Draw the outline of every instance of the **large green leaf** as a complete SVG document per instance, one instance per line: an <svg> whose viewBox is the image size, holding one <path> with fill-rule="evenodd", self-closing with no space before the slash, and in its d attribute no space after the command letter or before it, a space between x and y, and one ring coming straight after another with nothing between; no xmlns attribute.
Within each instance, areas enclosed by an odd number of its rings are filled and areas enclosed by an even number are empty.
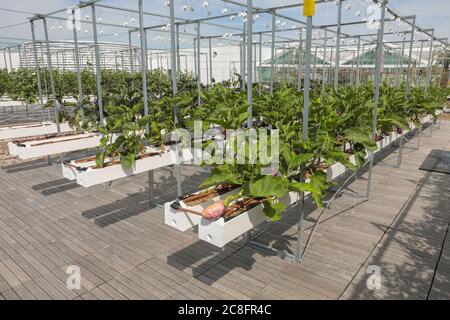
<svg viewBox="0 0 450 320"><path fill-rule="evenodd" d="M238 185L240 184L240 178L238 175L230 173L231 172L219 172L211 174L207 179L206 179L201 183L200 188L204 188L214 186L225 183L228 183Z"/></svg>
<svg viewBox="0 0 450 320"><path fill-rule="evenodd" d="M273 197L280 198L284 197L289 190L288 185L282 177L265 176L252 184L251 184L250 188L251 194L255 197L262 198L266 198Z"/></svg>
<svg viewBox="0 0 450 320"><path fill-rule="evenodd" d="M273 221L279 221L283 212L286 208L286 207L283 202L265 201L263 204L263 211L267 217L271 219Z"/></svg>
<svg viewBox="0 0 450 320"><path fill-rule="evenodd" d="M370 151L374 151L377 150L377 146L376 142L372 139L369 133L361 129L347 129L349 130L345 130L345 137L350 141L364 145L366 149Z"/></svg>

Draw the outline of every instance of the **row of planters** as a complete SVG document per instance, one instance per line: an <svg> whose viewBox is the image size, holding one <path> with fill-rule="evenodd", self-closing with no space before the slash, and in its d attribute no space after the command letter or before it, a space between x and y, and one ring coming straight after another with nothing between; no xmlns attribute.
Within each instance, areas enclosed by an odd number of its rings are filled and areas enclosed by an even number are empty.
<svg viewBox="0 0 450 320"><path fill-rule="evenodd" d="M435 87L430 88L427 93L423 88L412 88L409 98L405 99L404 88L393 88L383 82L381 89L381 105L379 109L377 134L374 140L371 135L373 114L373 86L369 84L358 87L340 87L337 92L330 86L323 96L319 89L313 91L311 98L309 137L306 141L302 140L303 95L288 87L279 88L272 96L265 94L255 97L253 107L254 127L278 129L280 137L279 167L269 175L263 174L266 163L259 162L255 165L229 163L225 164L205 163L211 170L211 175L201 184L202 191L167 204L165 208L165 223L183 232L194 226L199 225L199 238L217 246L221 247L268 219L278 221L287 207L298 201L301 193L310 194L317 206L323 207L322 199L333 180L347 170L355 171L364 164L370 152L375 152L403 132L422 122L428 116L435 116L444 104L447 92ZM203 104L185 112L184 117L204 120L208 124L218 124L224 129L244 129L248 118L245 92L236 92L231 89L218 86L203 94ZM230 139L225 143L237 146L237 139ZM241 142L245 148L250 148L249 141Z"/></svg>
<svg viewBox="0 0 450 320"><path fill-rule="evenodd" d="M312 91L309 128L309 139L302 141L303 95L294 88L287 86L278 87L272 96L266 93L259 96L255 85L253 112L253 127L261 129L278 129L280 141L279 167L269 175L262 173L266 164L261 162L254 164L221 164L207 161L203 164L212 170L210 176L200 187L202 191L166 205L166 223L182 231L200 223L200 238L218 246L222 246L267 219L279 220L285 208L298 200L300 192L310 194L319 208L331 181L347 170L356 170L364 164L370 152L377 151L386 137L396 137L413 124L418 125L426 114L434 116L441 107L447 94L439 88L433 87L426 92L421 88L411 88L409 98L405 99L404 88L391 88L387 82L382 84L378 121L378 129L375 139L371 136L374 105L372 101L373 85L369 84L356 87L340 87L338 91L328 86L323 96L319 87ZM215 127L224 132L229 129L246 129L248 116L247 94L232 83L224 83L202 91L201 105L197 105L196 90L187 90L174 97L168 95L151 99L149 107L150 115L144 115L141 96L117 95L108 100L106 124L95 128L103 134L99 151L96 157L78 160L68 164L69 170L65 176L74 179L86 187L176 163L176 144L169 142L167 133L179 128L193 130L194 120L203 120L204 129ZM238 142L245 148L250 148L248 140L228 139L226 145L238 149ZM194 155L183 150L178 155L179 162L190 160ZM218 142L204 138L202 148L209 149ZM210 230L223 230L226 225L228 233ZM174 123L174 109L179 122Z"/></svg>
<svg viewBox="0 0 450 320"><path fill-rule="evenodd" d="M279 167L268 175L262 174L266 164L258 160L256 164L215 163L207 161L203 164L211 169L210 177L199 187L205 190L188 196L168 205L165 222L181 230L200 223L200 238L220 246L225 244L255 225L267 219L279 220L287 206L297 201L300 193L309 193L319 208L330 181L346 170L356 170L363 165L368 154L379 149L377 143L394 132L400 133L409 129L412 122L418 124L424 115L436 115L436 111L442 107L448 92L432 86L427 92L422 88L411 88L409 98L405 100L404 87L390 87L388 83L382 83L377 133L375 140L371 135L373 112L373 84L356 87L340 87L337 92L331 87L326 87L326 93L322 95L319 87L312 90L309 120L309 139L302 141L303 95L290 86L277 86L273 95L264 93L259 96L254 86L253 127L261 129L278 129L280 142ZM239 89L240 83L226 82L202 90L201 105L197 105L196 86L195 79L189 75L182 75L181 92L174 97L170 88L170 74L150 74L149 103L149 115L144 115L139 74L133 75L121 72L105 71L103 77L106 123L100 124L95 100L86 102L85 116L88 120L81 124L79 114L65 115L74 128L102 132L102 137L97 156L67 163L65 176L71 179L81 177L79 183L85 186L93 185L167 165L190 160L193 155L177 148L177 144L169 141L168 133L178 128L193 130L194 120L203 120L204 128L217 127L224 132L229 129L246 129L248 115L247 93ZM69 94L75 97L76 78L68 73L56 74L56 83L62 83L56 98L60 99ZM83 78L86 96L95 95L95 83L92 71L86 70ZM227 139L227 146L250 148L249 140ZM235 225L233 233L226 234L208 231L226 225ZM205 139L202 147L210 149L217 142Z"/></svg>
<svg viewBox="0 0 450 320"><path fill-rule="evenodd" d="M55 95L59 106L60 122L69 122L74 128L88 130L95 125L98 118L97 85L95 73L92 69L82 69L81 74L83 93L83 101L85 122L81 123L82 114L78 107L79 101L77 75L72 71L53 70L55 89ZM142 99L142 76L140 72L132 74L127 72L110 70L102 70L103 99L106 105L115 105L124 103L133 104ZM39 99L37 77L34 69L22 68L9 72L5 69L0 69L0 97L7 97L15 101L21 101L28 105L37 103ZM170 77L170 73L158 70L153 70L148 72L148 95L150 100L154 101L164 97L173 95ZM50 75L47 69L41 69L41 81L46 108L52 108L54 104L51 95ZM196 81L193 75L189 73L181 73L178 88L179 92L194 92L197 87Z"/></svg>

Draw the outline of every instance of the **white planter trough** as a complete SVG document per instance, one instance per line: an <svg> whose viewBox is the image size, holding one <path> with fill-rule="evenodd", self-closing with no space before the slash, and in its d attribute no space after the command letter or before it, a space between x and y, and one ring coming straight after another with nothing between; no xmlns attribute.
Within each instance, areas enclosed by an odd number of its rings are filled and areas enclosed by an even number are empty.
<svg viewBox="0 0 450 320"><path fill-rule="evenodd" d="M79 159L65 164L63 168L63 173L66 178L75 180L76 178L78 184L84 187L89 187L105 183L152 170L167 166L176 164L176 154L175 147L167 147L165 151L162 151L158 148L152 148L148 147L146 153L161 153L159 154L143 158L137 160L132 168L124 168L119 162L116 164L110 164L110 159L106 159L106 166L102 168L96 168L96 163L95 158ZM192 160L193 156L191 150L187 149L182 149L179 158L179 162L182 163Z"/></svg>
<svg viewBox="0 0 450 320"><path fill-rule="evenodd" d="M199 239L200 239L220 248L224 247L227 244L242 235L258 226L260 224L268 220L268 219L264 213L262 205L259 205L240 215L226 222L224 218L221 218L215 221L204 219L202 218L199 225ZM295 192L291 192L279 201L282 201L287 207L295 203L299 200L299 194Z"/></svg>
<svg viewBox="0 0 450 320"><path fill-rule="evenodd" d="M95 148L99 146L101 138L101 134L97 133L83 133L79 134L72 134L61 136L57 136L46 139L41 139L12 142L8 143L10 154L16 156L24 160L65 153L81 150Z"/></svg>
<svg viewBox="0 0 450 320"><path fill-rule="evenodd" d="M9 140L27 137L32 137L49 135L57 133L57 128L56 123L44 122L42 123L33 123L21 125L9 126L0 127L0 140ZM60 123L60 129L61 133L73 132L68 123Z"/></svg>
<svg viewBox="0 0 450 320"><path fill-rule="evenodd" d="M172 208L172 204L176 202L176 201L168 203L165 203L164 208L165 224L166 224L178 230L183 232L188 230L199 224L202 218L198 215L177 210ZM191 207L186 204L181 200L179 203L182 208L191 210L197 212L201 213L206 207L218 201L226 199L229 196L237 193L240 189L237 189L224 194L197 205ZM201 191L194 194L195 195L200 193L204 191Z"/></svg>

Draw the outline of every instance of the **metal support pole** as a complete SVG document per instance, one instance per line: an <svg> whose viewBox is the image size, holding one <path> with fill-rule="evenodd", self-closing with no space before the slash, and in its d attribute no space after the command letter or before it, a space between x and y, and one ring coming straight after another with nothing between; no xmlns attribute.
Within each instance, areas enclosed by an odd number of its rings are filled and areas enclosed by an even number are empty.
<svg viewBox="0 0 450 320"><path fill-rule="evenodd" d="M174 97L178 91L178 86L177 82L178 76L179 59L179 55L177 43L178 33L174 28L175 24L175 16L174 1L170 1L170 21L171 29L170 27L171 35L171 68L172 88ZM177 145L176 160L175 169L176 173L177 189L177 193L178 197L182 197L182 187L181 174L179 162L179 145ZM176 127L179 121L178 116L178 108L174 104L173 108L174 120Z"/></svg>
<svg viewBox="0 0 450 320"><path fill-rule="evenodd" d="M209 38L209 71L210 85L213 86L213 75L212 58L212 40L213 39Z"/></svg>
<svg viewBox="0 0 450 320"><path fill-rule="evenodd" d="M247 128L250 129L253 127L253 116L252 112L253 98L253 73L252 71L253 65L252 61L253 57L253 52L252 48L253 44L253 7L252 0L247 0L247 19L248 23L244 24L246 26L247 38L244 37L243 48L246 44L245 39L247 39L247 58L248 88L247 93L248 113ZM251 230L247 232L247 243L251 243Z"/></svg>
<svg viewBox="0 0 450 320"><path fill-rule="evenodd" d="M246 39L247 34L246 33L247 27L247 23L243 23L243 34L242 57L242 66L243 70L242 77L243 78L241 90L245 90L246 88L246 79L247 81L246 74L246 60L247 49L246 45L247 37Z"/></svg>
<svg viewBox="0 0 450 320"><path fill-rule="evenodd" d="M194 73L197 79L198 76L197 61L197 52L196 39L193 39L194 55L193 59L194 61Z"/></svg>
<svg viewBox="0 0 450 320"><path fill-rule="evenodd" d="M62 56L62 70L64 73L65 69L65 50L62 50L61 54Z"/></svg>
<svg viewBox="0 0 450 320"><path fill-rule="evenodd" d="M354 75L355 59L355 51L353 51L352 54L352 62L350 72L351 70L350 75L350 84L354 85Z"/></svg>
<svg viewBox="0 0 450 320"><path fill-rule="evenodd" d="M405 97L408 98L409 90L409 86L411 81L412 75L412 57L413 45L415 33L416 17L414 16L413 18L411 34L410 44L408 62L408 67L406 80L405 91Z"/></svg>
<svg viewBox="0 0 450 320"><path fill-rule="evenodd" d="M18 48L19 60L19 68L22 68L22 56L21 51L21 47L19 44Z"/></svg>
<svg viewBox="0 0 450 320"><path fill-rule="evenodd" d="M144 23L143 4L143 0L138 0L139 14L139 28L141 43L141 61L142 83L142 90L144 106L144 114L147 116L149 112L148 108L147 75L148 71L147 64L147 41L146 32L144 29ZM147 134L150 130L148 124L146 128Z"/></svg>
<svg viewBox="0 0 450 320"><path fill-rule="evenodd" d="M202 104L201 103L201 37L200 22L197 22L197 70L197 87L198 101L198 105Z"/></svg>
<svg viewBox="0 0 450 320"><path fill-rule="evenodd" d="M77 76L78 90L79 97L78 102L80 110L82 121L84 124L84 112L83 103L84 97L83 93L82 80L80 71L79 52L78 41L76 23L75 13L75 9L72 9L72 22L73 34L75 50L75 60L76 70Z"/></svg>
<svg viewBox="0 0 450 320"><path fill-rule="evenodd" d="M275 58L275 41L276 21L276 13L272 13L272 31L271 50L271 57L270 76L270 92L271 96L273 94L274 82L275 72L274 68Z"/></svg>
<svg viewBox="0 0 450 320"><path fill-rule="evenodd" d="M306 36L305 61L305 74L304 85L305 83L304 92L304 107L302 127L302 140L305 141L308 139L309 121L310 94L311 86L311 66L312 34L312 17L308 15L307 20Z"/></svg>
<svg viewBox="0 0 450 320"><path fill-rule="evenodd" d="M299 33L299 50L298 63L297 82L297 91L300 92L302 91L302 86L303 66L303 28L300 28Z"/></svg>
<svg viewBox="0 0 450 320"><path fill-rule="evenodd" d="M433 54L433 50L434 32L435 32L433 28L430 41L429 56L428 60L427 73L426 81L425 86L427 92L430 85L432 76L432 68Z"/></svg>
<svg viewBox="0 0 450 320"><path fill-rule="evenodd" d="M60 134L59 111L58 103L56 99L55 85L54 81L52 65L51 60L50 48L48 34L47 22L45 18L42 18L43 22L45 38L47 51L47 58L49 73L51 87L52 97L54 104L55 116L56 118L57 134Z"/></svg>
<svg viewBox="0 0 450 320"><path fill-rule="evenodd" d="M5 63L5 68L8 73L9 73L8 65L8 61L6 59L6 49L4 49L3 52L3 59Z"/></svg>
<svg viewBox="0 0 450 320"><path fill-rule="evenodd" d="M406 38L406 34L403 34L402 48L400 58L400 63L399 80L399 85L403 82L403 78L404 56L405 52Z"/></svg>
<svg viewBox="0 0 450 320"><path fill-rule="evenodd" d="M314 52L314 64L313 69L314 67L313 75L313 79L316 80L317 80L317 56L318 48L316 45Z"/></svg>
<svg viewBox="0 0 450 320"><path fill-rule="evenodd" d="M37 81L38 86L39 100L40 104L42 113L42 119L45 120L45 115L43 98L42 85L41 83L40 68L37 51L36 42L35 36L34 21L30 20L31 30L32 36L33 50L35 62ZM49 115L49 121L50 119L50 113Z"/></svg>
<svg viewBox="0 0 450 320"><path fill-rule="evenodd" d="M384 32L386 9L386 2L382 1L382 9L380 23L380 28L378 32L378 41L376 61L375 81L374 96L374 101L373 120L372 135L375 140L377 130L378 113L378 109L380 90L380 84L381 76L382 68L381 70L383 47ZM374 164L374 152L369 153L370 162L369 166L368 183L366 198L370 198L372 173Z"/></svg>
<svg viewBox="0 0 450 320"><path fill-rule="evenodd" d="M342 11L342 1L338 0L338 15L337 24L336 45L336 52L335 65L334 84L335 90L337 90L339 85L339 77L340 57L340 53L341 33Z"/></svg>
<svg viewBox="0 0 450 320"><path fill-rule="evenodd" d="M423 54L423 41L421 41L421 45L420 49L419 58L416 68L416 87L419 83L420 76L417 74L419 71L421 67L422 58Z"/></svg>
<svg viewBox="0 0 450 320"><path fill-rule="evenodd" d="M134 72L134 67L133 56L132 39L132 34L130 30L129 35L129 50L130 68L131 77L132 81L131 82L132 90L134 90L134 76L133 78Z"/></svg>
<svg viewBox="0 0 450 320"><path fill-rule="evenodd" d="M357 53L357 62L356 79L356 85L359 86L361 81L360 76L360 70L361 62L360 58L361 52L360 53L361 43L361 36L358 36Z"/></svg>
<svg viewBox="0 0 450 320"><path fill-rule="evenodd" d="M247 29L247 38L246 36L247 44L247 79L248 83L247 92L247 97L249 106L248 109L248 117L247 126L249 129L253 127L253 116L252 112L253 98L253 61L252 63L253 55L253 49L252 51L253 43L253 9L252 0L247 0L247 21L246 25ZM245 47L245 40L244 42L244 49Z"/></svg>
<svg viewBox="0 0 450 320"><path fill-rule="evenodd" d="M179 24L176 24L176 63L177 61L176 65L178 81L182 80L181 79L181 69L182 71L181 64L180 48L179 29Z"/></svg>
<svg viewBox="0 0 450 320"><path fill-rule="evenodd" d="M312 32L312 16L308 16L307 19L306 33L305 72L304 104L303 118L302 125L302 141L307 141L309 136L309 119L310 97L310 82L311 60ZM302 254L301 247L303 230L304 208L304 204L305 196L304 191L301 195L299 204L300 216L298 222L296 251L295 258L296 263L302 261Z"/></svg>
<svg viewBox="0 0 450 320"><path fill-rule="evenodd" d="M330 58L330 62L329 75L328 74L329 79L329 83L331 83L333 78L333 65L332 67L334 54L333 46L331 46Z"/></svg>
<svg viewBox="0 0 450 320"><path fill-rule="evenodd" d="M4 62L6 71L9 72L7 61L6 53L6 49L4 49L3 52Z"/></svg>
<svg viewBox="0 0 450 320"><path fill-rule="evenodd" d="M12 57L11 54L11 48L8 48L8 52L10 64L11 71L13 71Z"/></svg>
<svg viewBox="0 0 450 320"><path fill-rule="evenodd" d="M282 56L282 79L285 83L286 81L286 52L285 48L286 44L284 42L283 44L282 53L281 58Z"/></svg>
<svg viewBox="0 0 450 320"><path fill-rule="evenodd" d="M327 50L327 29L325 29L324 35L325 39L324 40L324 44L322 66L322 95L326 94L325 93L325 87L327 82L326 75L326 69L325 65L327 58L326 60Z"/></svg>
<svg viewBox="0 0 450 320"><path fill-rule="evenodd" d="M260 33L259 36L259 63L258 76L259 92L259 96L263 95L262 94L262 56L262 33Z"/></svg>
<svg viewBox="0 0 450 320"><path fill-rule="evenodd" d="M253 44L253 53L254 51L253 58L253 82L255 83L257 79L258 75L257 74L257 52L258 48L256 44L257 43Z"/></svg>
<svg viewBox="0 0 450 320"><path fill-rule="evenodd" d="M45 94L48 101L49 96L48 91L47 79L45 65L44 55L43 50L44 52L42 45L42 41L40 44L40 53L42 65L43 76L44 80L44 86ZM49 116L50 118L50 114L49 112Z"/></svg>
<svg viewBox="0 0 450 320"><path fill-rule="evenodd" d="M100 126L104 125L103 99L102 79L101 68L100 55L98 42L97 27L96 9L95 4L91 5L92 14L93 30L94 42L96 71L97 89L98 103L100 118Z"/></svg>

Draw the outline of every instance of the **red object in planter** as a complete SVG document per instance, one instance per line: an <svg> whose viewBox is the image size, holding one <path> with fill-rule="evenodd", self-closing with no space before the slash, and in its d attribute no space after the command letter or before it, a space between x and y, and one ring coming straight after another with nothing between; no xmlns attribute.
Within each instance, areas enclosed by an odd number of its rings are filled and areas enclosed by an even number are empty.
<svg viewBox="0 0 450 320"><path fill-rule="evenodd" d="M202 217L209 220L216 220L222 217L225 212L226 209L223 201L219 201L219 202L213 204L204 209L202 213Z"/></svg>
<svg viewBox="0 0 450 320"><path fill-rule="evenodd" d="M403 133L403 129L401 128L397 128L396 130L398 134L402 134Z"/></svg>
<svg viewBox="0 0 450 320"><path fill-rule="evenodd" d="M382 135L378 134L376 134L375 137L375 141L378 142L382 140L383 140L384 137Z"/></svg>

